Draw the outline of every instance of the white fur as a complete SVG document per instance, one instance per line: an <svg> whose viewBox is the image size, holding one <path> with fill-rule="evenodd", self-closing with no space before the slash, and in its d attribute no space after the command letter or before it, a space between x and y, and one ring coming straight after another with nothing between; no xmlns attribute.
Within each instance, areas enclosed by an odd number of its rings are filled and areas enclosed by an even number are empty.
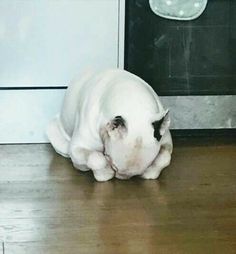
<svg viewBox="0 0 236 254"><path fill-rule="evenodd" d="M162 118L166 113L158 97L152 88L140 78L126 71L120 70L109 70L98 74L90 73L85 74L78 80L76 80L69 85L64 100L62 109L59 115L55 117L49 125L47 132L49 140L57 152L66 157L70 157L75 167L84 170L90 169L93 170L94 176L98 181L107 181L115 176L121 179L126 179L134 175L139 175L146 179L154 179L158 177L162 169L170 164L172 149L172 142L169 130L169 119L161 127L162 139L158 142L154 137L152 123ZM111 121L116 116L122 116L125 120L126 126L121 128L111 128Z"/></svg>

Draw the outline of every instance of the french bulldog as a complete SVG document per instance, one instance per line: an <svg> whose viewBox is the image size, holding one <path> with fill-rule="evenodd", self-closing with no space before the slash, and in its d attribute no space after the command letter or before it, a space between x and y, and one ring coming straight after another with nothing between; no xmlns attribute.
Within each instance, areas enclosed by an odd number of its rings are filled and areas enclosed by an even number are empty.
<svg viewBox="0 0 236 254"><path fill-rule="evenodd" d="M56 152L66 157L70 157L73 163L74 167L83 171L92 170L96 181L106 181L115 177L121 179L127 179L133 176L137 175L145 179L154 179L158 178L162 170L170 164L172 151L173 147L171 135L169 130L170 120L168 110L164 109L157 95L151 87L143 80L137 76L124 70L116 69L100 72L102 73L86 73L77 80L71 82L66 91L61 111L50 123L47 129L47 134L50 141Z"/></svg>

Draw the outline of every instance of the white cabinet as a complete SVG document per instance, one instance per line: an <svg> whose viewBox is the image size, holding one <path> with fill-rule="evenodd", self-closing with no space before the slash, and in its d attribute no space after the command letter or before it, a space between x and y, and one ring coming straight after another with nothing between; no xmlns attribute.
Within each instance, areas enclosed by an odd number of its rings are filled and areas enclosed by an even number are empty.
<svg viewBox="0 0 236 254"><path fill-rule="evenodd" d="M60 108L65 88L73 77L77 76L85 69L93 68L97 70L115 67L123 68L124 42L124 0L7 0L0 0L0 143L17 143L46 142L45 129L48 121Z"/></svg>

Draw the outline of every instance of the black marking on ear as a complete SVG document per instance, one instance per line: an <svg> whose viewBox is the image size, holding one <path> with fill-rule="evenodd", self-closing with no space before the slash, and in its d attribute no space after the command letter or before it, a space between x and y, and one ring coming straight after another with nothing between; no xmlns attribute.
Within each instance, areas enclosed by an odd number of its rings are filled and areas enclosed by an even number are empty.
<svg viewBox="0 0 236 254"><path fill-rule="evenodd" d="M165 117L163 117L163 118L159 120L152 123L154 130L154 136L159 142L161 138L162 137L160 133L160 129Z"/></svg>
<svg viewBox="0 0 236 254"><path fill-rule="evenodd" d="M116 116L112 121L112 127L113 131L114 129L120 127L118 126L125 127L125 120L121 117L123 116Z"/></svg>

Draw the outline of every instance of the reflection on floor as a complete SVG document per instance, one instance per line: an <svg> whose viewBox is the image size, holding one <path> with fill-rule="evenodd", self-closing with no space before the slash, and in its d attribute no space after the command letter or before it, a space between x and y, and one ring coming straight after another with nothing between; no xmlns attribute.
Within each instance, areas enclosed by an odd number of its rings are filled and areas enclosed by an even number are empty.
<svg viewBox="0 0 236 254"><path fill-rule="evenodd" d="M0 253L11 254L34 253L32 254L45 253L56 254L67 253L71 254L86 253L90 254L97 253L105 254L148 253L236 253L236 142L203 138L197 139L176 140L172 163L162 174L159 180L144 180L136 178L126 181L114 180L104 183L97 183L90 172L84 173L74 170L70 161L55 154L50 145L45 144L37 145L0 145Z"/></svg>

